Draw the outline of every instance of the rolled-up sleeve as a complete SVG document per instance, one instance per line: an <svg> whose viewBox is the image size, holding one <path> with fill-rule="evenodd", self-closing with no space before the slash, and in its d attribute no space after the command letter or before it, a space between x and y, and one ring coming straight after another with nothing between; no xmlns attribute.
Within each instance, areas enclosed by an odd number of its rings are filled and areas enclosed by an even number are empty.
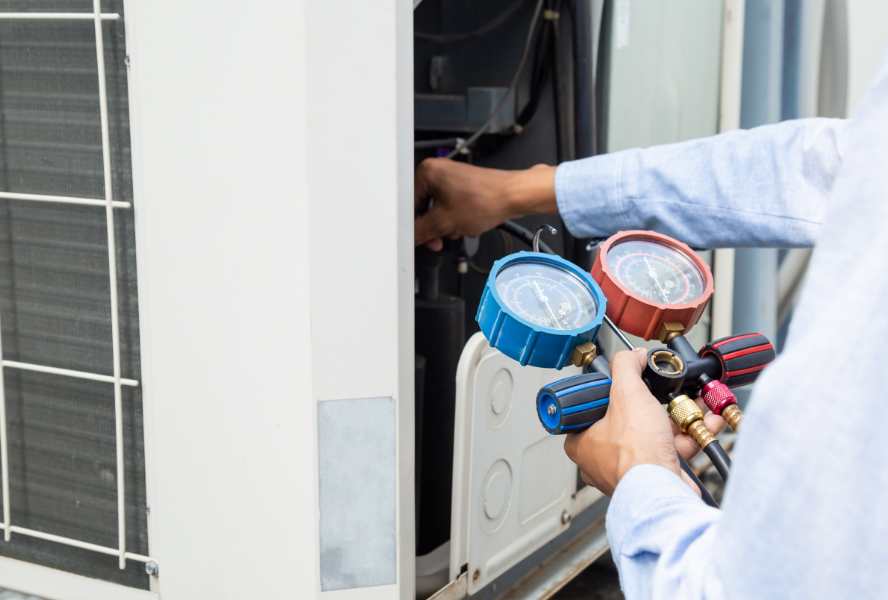
<svg viewBox="0 0 888 600"><path fill-rule="evenodd" d="M697 247L810 247L815 244L833 180L840 166L846 138L847 120L817 118L790 121L748 130L739 130L697 140L642 149L627 150L565 163L557 169L555 185L559 211L569 230L578 237L604 238L620 230L649 229L670 235Z"/></svg>

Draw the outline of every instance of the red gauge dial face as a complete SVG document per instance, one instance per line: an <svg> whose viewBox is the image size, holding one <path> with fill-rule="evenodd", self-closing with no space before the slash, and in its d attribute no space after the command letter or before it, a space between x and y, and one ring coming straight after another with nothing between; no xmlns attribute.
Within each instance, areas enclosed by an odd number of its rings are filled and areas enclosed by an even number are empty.
<svg viewBox="0 0 888 600"><path fill-rule="evenodd" d="M698 322L713 292L713 281L710 269L687 245L662 234L650 231L626 231L616 234L604 242L592 266L591 275L601 287L607 299L607 315L622 331L650 340L664 323L681 323L687 333Z"/></svg>
<svg viewBox="0 0 888 600"><path fill-rule="evenodd" d="M706 289L706 279L694 261L676 248L658 242L641 239L629 239L620 243L615 244L608 250L606 259L608 266L618 281L634 294L644 299L661 304L678 305L692 302L700 297Z"/></svg>

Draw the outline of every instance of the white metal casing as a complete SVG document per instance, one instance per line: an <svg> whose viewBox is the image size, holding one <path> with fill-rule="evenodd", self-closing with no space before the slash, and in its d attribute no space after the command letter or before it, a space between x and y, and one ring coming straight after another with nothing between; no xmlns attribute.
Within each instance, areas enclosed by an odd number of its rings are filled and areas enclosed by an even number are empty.
<svg viewBox="0 0 888 600"><path fill-rule="evenodd" d="M411 598L413 584L412 5L410 0L262 2L247 13L235 2L160 2L126 4L135 188L151 548L162 569L153 586L164 600L204 598ZM320 401L383 396L396 398L398 431L398 581L394 585L323 593L319 586L316 403Z"/></svg>

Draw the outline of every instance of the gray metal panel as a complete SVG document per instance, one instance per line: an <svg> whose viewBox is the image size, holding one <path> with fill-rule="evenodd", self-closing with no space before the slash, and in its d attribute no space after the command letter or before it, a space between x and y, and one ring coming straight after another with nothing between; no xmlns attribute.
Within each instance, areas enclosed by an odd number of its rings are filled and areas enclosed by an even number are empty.
<svg viewBox="0 0 888 600"><path fill-rule="evenodd" d="M722 3L709 0L673 0L667 3L656 0L615 0L607 18L607 71L605 77L604 147L608 152L680 141L713 135L717 132L722 18Z"/></svg>
<svg viewBox="0 0 888 600"><path fill-rule="evenodd" d="M319 531L321 590L326 591L394 584L397 576L396 553L396 479L397 473L395 400L391 397L323 401L318 404L318 441L320 522Z"/></svg>

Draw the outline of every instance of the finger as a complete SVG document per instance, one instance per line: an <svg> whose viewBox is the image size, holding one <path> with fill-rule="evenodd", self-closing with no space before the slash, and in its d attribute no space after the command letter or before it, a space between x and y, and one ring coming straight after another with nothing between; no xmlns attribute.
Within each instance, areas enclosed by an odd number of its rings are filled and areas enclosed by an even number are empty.
<svg viewBox="0 0 888 600"><path fill-rule="evenodd" d="M681 471L680 475L684 482L695 492L698 497L702 498L702 494L701 491L697 485L691 478L688 474L683 471Z"/></svg>
<svg viewBox="0 0 888 600"><path fill-rule="evenodd" d="M694 439L689 434L680 433L675 436L675 443L676 449L679 453L686 461L690 461L701 449Z"/></svg>
<svg viewBox="0 0 888 600"><path fill-rule="evenodd" d="M578 449L580 434L574 433L576 434L566 434L563 446L565 453L572 462L577 463L578 455Z"/></svg>
<svg viewBox="0 0 888 600"><path fill-rule="evenodd" d="M695 440L690 435L677 433L675 439L676 448L685 460L689 460L698 453L701 449ZM726 423L722 417L714 414L709 414L704 417L704 422L713 434L716 435L724 428Z"/></svg>
<svg viewBox="0 0 888 600"><path fill-rule="evenodd" d="M611 370L615 379L622 375L628 376L635 375L639 380L645 366L647 353L645 349L641 348L637 348L631 351L622 351L615 353L610 362Z"/></svg>
<svg viewBox="0 0 888 600"><path fill-rule="evenodd" d="M436 238L439 238L448 233L442 217L442 210L437 203L424 215L419 217L414 220L414 245L418 246Z"/></svg>
<svg viewBox="0 0 888 600"><path fill-rule="evenodd" d="M704 422L706 425L714 435L718 435L724 428L726 424L726 422L723 417L711 413L704 416Z"/></svg>
<svg viewBox="0 0 888 600"><path fill-rule="evenodd" d="M414 182L414 213L420 213L425 212L428 207L429 201L433 194L431 177L431 173L434 168L434 159L425 159L415 171Z"/></svg>
<svg viewBox="0 0 888 600"><path fill-rule="evenodd" d="M440 238L434 238L424 243L426 244L424 245L431 250L436 252L443 249L443 240Z"/></svg>

